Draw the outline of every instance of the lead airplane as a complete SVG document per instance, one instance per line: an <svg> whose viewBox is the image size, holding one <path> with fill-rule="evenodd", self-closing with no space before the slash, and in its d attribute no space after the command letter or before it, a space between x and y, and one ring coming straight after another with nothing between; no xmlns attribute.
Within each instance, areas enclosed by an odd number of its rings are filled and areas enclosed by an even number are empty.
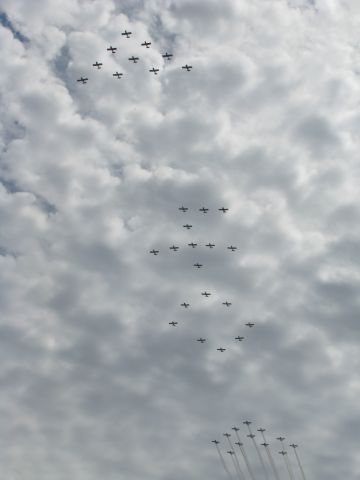
<svg viewBox="0 0 360 480"><path fill-rule="evenodd" d="M141 46L145 46L146 48L150 48L149 47L151 44L151 42L144 41L141 45Z"/></svg>
<svg viewBox="0 0 360 480"><path fill-rule="evenodd" d="M137 62L139 59L139 57L131 56L133 57L128 58L129 61L133 61L134 63L138 63Z"/></svg>
<svg viewBox="0 0 360 480"><path fill-rule="evenodd" d="M185 66L182 66L182 69L185 69L189 72L193 67L186 64Z"/></svg>
<svg viewBox="0 0 360 480"><path fill-rule="evenodd" d="M245 338L243 337L238 336L234 338L237 339L235 340L241 341Z"/></svg>
<svg viewBox="0 0 360 480"><path fill-rule="evenodd" d="M153 68L149 70L149 72L154 73L156 76L158 74L159 70L160 69L155 69L153 66Z"/></svg>
<svg viewBox="0 0 360 480"><path fill-rule="evenodd" d="M99 68L97 69L101 69L101 67L103 64L98 62L97 60L93 65L93 66Z"/></svg>
<svg viewBox="0 0 360 480"><path fill-rule="evenodd" d="M246 326L250 327L250 328L254 326L254 323L250 322L249 322L245 324Z"/></svg>
<svg viewBox="0 0 360 480"><path fill-rule="evenodd" d="M230 246L226 248L232 251L234 251L238 248L236 247L235 247L231 245L232 246Z"/></svg>
<svg viewBox="0 0 360 480"><path fill-rule="evenodd" d="M183 206L182 206L178 208L180 209L178 210L180 210L185 213L187 210L188 212L188 208Z"/></svg>
<svg viewBox="0 0 360 480"><path fill-rule="evenodd" d="M200 268L204 265L197 263L196 264L192 265L198 268Z"/></svg>
<svg viewBox="0 0 360 480"><path fill-rule="evenodd" d="M214 244L208 243L210 244L206 244L205 246L210 248L211 249L216 245Z"/></svg>
<svg viewBox="0 0 360 480"><path fill-rule="evenodd" d="M186 224L184 225L183 226L183 227L188 229L188 230L192 228L192 225Z"/></svg>
<svg viewBox="0 0 360 480"><path fill-rule="evenodd" d="M116 52L117 48L118 47L113 47L111 46L107 48L107 51L111 51L112 55L113 54Z"/></svg>
<svg viewBox="0 0 360 480"><path fill-rule="evenodd" d="M232 305L233 304L227 301L223 302L222 303L222 304L228 307Z"/></svg>
<svg viewBox="0 0 360 480"><path fill-rule="evenodd" d="M156 255L158 255L159 251L160 250L156 250L154 249L149 252L150 253Z"/></svg>
<svg viewBox="0 0 360 480"><path fill-rule="evenodd" d="M113 75L113 76L119 78L117 79L121 79L121 78L123 74L124 73L115 72Z"/></svg>
<svg viewBox="0 0 360 480"><path fill-rule="evenodd" d="M194 248L198 245L197 244L192 242L187 245L190 246L193 248Z"/></svg>
<svg viewBox="0 0 360 480"><path fill-rule="evenodd" d="M208 297L212 294L211 293L204 291L206 292L203 292L200 294L206 297Z"/></svg>
<svg viewBox="0 0 360 480"><path fill-rule="evenodd" d="M133 32L128 32L125 30L122 34L122 35L127 37L128 39L132 33Z"/></svg>
<svg viewBox="0 0 360 480"><path fill-rule="evenodd" d="M224 212L222 213L226 213L226 211L230 210L227 208L222 207L217 210Z"/></svg>
<svg viewBox="0 0 360 480"><path fill-rule="evenodd" d="M207 340L203 338L199 338L198 340L197 338L197 341L203 344L203 343Z"/></svg>
<svg viewBox="0 0 360 480"><path fill-rule="evenodd" d="M202 208L198 210L204 213L207 213L209 210L209 208L202 207Z"/></svg>
<svg viewBox="0 0 360 480"><path fill-rule="evenodd" d="M216 349L222 353L227 349L221 347Z"/></svg>
<svg viewBox="0 0 360 480"><path fill-rule="evenodd" d="M82 82L82 84L86 84L88 80L88 78L86 77L82 77L79 79L77 79L77 82Z"/></svg>
<svg viewBox="0 0 360 480"><path fill-rule="evenodd" d="M178 246L174 246L174 245L168 248L174 250L172 251L176 251L180 248Z"/></svg>
<svg viewBox="0 0 360 480"><path fill-rule="evenodd" d="M175 327L178 323L178 322L173 321L168 323L170 324L168 325L171 325Z"/></svg>
<svg viewBox="0 0 360 480"><path fill-rule="evenodd" d="M170 54L166 52L166 53L162 55L162 57L168 60L170 60L170 59L173 55L174 54Z"/></svg>
<svg viewBox="0 0 360 480"><path fill-rule="evenodd" d="M184 307L184 308L188 308L190 304L185 302L180 305Z"/></svg>

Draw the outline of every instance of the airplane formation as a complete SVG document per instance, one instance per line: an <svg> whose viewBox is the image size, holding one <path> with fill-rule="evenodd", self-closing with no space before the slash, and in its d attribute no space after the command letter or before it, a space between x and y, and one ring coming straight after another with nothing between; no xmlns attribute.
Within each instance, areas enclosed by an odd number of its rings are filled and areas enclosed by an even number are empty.
<svg viewBox="0 0 360 480"><path fill-rule="evenodd" d="M226 299L220 303L225 307L228 308L232 307L232 302ZM174 253L178 251L183 248L177 245L168 246L170 251L171 249ZM205 248L212 250L216 247L215 243L208 242L210 243L204 244ZM206 291L200 292L202 297L209 298L213 293L205 290ZM185 301L179 305L185 309L189 309L192 305L188 302ZM197 243L193 242L187 243L187 247L188 246L194 249L201 246ZM148 252L155 256L159 256L160 250L154 248ZM182 205L177 209L183 213L189 212L189 208ZM204 207L197 209L204 214L207 214L211 209ZM197 343L204 344L208 339L202 337L196 339ZM205 266L201 263L197 262L192 265L199 270ZM179 321L172 321L168 322L170 326L175 327L179 326ZM240 342L246 338L243 336L237 335L234 339L235 341ZM193 225L186 223L182 227L189 231L192 229ZM217 210L225 214L229 209L225 207L217 208ZM233 252L237 250L236 246L231 245L226 247L229 250ZM253 322L248 322L244 324L244 325L250 328L254 327L255 323ZM222 346L216 349L216 350L223 354L226 350L225 347Z"/></svg>
<svg viewBox="0 0 360 480"><path fill-rule="evenodd" d="M253 422L246 420L241 423L246 426L247 430L244 436L250 440L250 447L240 435L240 428L236 426L232 426L233 434L227 432L221 435L226 438L225 452L231 457L231 466L226 462L225 457L219 446L222 443L216 439L211 441L216 448L222 466L229 479L234 479L233 475L240 480L245 480L248 478L255 480L259 477L254 473L261 470L265 477L261 478L270 479L269 471L273 475L276 480L280 480L281 476L279 467L275 461L269 442L267 442L264 433L267 429L261 428L256 429L260 434L262 443L255 442L256 434L254 434L250 426ZM293 449L296 464L295 467L288 457L288 452L284 443L285 437L280 436L275 439L281 442L281 450L277 453L282 456L286 470L290 480L296 479L295 471L297 470L302 480L306 480L304 470L299 455L296 450L299 446L293 443L288 445ZM248 454L249 449L253 450L253 455ZM234 435L236 441L232 441L232 435ZM260 445L263 449L259 449Z"/></svg>
<svg viewBox="0 0 360 480"><path fill-rule="evenodd" d="M90 78L83 76L75 80L82 85L87 84ZM117 52L118 48L111 45L106 49L113 57ZM173 58L173 54L166 51L162 56L163 60L169 61ZM139 63L140 57L133 55L127 59L135 64ZM153 66L148 72L155 75L159 75L160 69ZM103 64L102 62L97 61L92 64L92 66L99 70L102 68ZM190 72L194 66L186 64L180 67L182 68L180 69ZM149 49L153 42L145 41L139 45L148 49ZM120 34L128 39L129 39L132 34L132 32L126 30ZM119 80L119 79L123 78L123 72L116 72L111 75Z"/></svg>

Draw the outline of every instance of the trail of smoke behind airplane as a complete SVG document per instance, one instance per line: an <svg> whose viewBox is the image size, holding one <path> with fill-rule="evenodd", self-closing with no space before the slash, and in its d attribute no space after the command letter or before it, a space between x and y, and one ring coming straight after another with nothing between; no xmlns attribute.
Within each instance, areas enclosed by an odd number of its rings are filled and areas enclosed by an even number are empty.
<svg viewBox="0 0 360 480"><path fill-rule="evenodd" d="M237 429L234 429L236 435L238 440L238 445L244 459L247 469L252 480L255 480L255 478L250 465L247 455L240 438L238 433Z"/></svg>
<svg viewBox="0 0 360 480"><path fill-rule="evenodd" d="M305 474L299 457L296 450L296 447L293 447L293 448L297 461L303 480L306 480ZM289 445L292 446L294 445Z"/></svg>
<svg viewBox="0 0 360 480"><path fill-rule="evenodd" d="M240 479L240 480L244 480L245 479L244 474L242 470L236 453L229 436L226 435L226 437L230 446L232 452L233 450L234 454L234 458L235 456L234 462L235 468Z"/></svg>
<svg viewBox="0 0 360 480"><path fill-rule="evenodd" d="M249 422L246 423L249 431L249 438L251 438L253 444L256 450L258 457L263 469L265 475L265 479L268 480L269 476L263 459L257 444L255 441L255 436L251 430Z"/></svg>
<svg viewBox="0 0 360 480"><path fill-rule="evenodd" d="M263 438L264 442L265 449L269 460L269 462L273 471L274 476L276 480L280 480L279 474L273 458L272 455L271 450L270 450L264 434L265 429L261 429L258 431L260 431Z"/></svg>
<svg viewBox="0 0 360 480"><path fill-rule="evenodd" d="M233 478L228 468L221 452L217 444L215 444L217 450L220 458L220 460L224 469L228 476L230 480L233 480Z"/></svg>

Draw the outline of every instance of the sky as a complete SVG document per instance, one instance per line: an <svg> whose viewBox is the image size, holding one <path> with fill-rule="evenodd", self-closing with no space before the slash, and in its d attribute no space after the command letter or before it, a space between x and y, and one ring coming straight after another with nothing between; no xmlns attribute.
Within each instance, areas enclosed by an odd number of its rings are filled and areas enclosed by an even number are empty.
<svg viewBox="0 0 360 480"><path fill-rule="evenodd" d="M359 479L360 371L359 339L360 233L359 183L360 7L358 0L125 0L0 0L0 226L0 465L0 480L96 480L219 480L227 478L211 439L218 439L227 461L225 432L238 425L258 480L265 480L243 422L250 419L259 444L258 428L264 427L282 480L289 479L276 437L285 436L285 446L296 442L307 480ZM297 479L301 479L292 451L288 452ZM120 34L126 29L133 32L129 40ZM127 59L133 54L140 58L135 65ZM110 44L118 48L114 55L106 50ZM166 52L174 54L170 62L161 56ZM82 76L89 78L85 86L76 80ZM120 80L112 76L115 70L124 73ZM96 60L104 64L98 71L92 65ZM180 67L187 63L193 67L189 73ZM146 40L152 42L149 50L140 44ZM153 67L160 68L157 76L148 71Z"/></svg>

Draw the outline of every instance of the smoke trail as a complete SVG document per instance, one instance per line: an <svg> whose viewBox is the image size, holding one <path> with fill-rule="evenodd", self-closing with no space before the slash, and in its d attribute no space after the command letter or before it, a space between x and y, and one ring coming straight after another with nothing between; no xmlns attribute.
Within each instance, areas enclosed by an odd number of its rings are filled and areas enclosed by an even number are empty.
<svg viewBox="0 0 360 480"><path fill-rule="evenodd" d="M231 450L227 452L231 456L235 470L239 477L240 478L241 478L238 471L236 462L235 461L235 457L234 459L235 452Z"/></svg>
<svg viewBox="0 0 360 480"><path fill-rule="evenodd" d="M285 451L285 447L283 441L286 438L284 437L280 437L276 438L281 442L282 447L282 451L278 453L282 454L287 470L288 471L290 480L294 480L294 476L292 470L289 460L287 456L287 451Z"/></svg>
<svg viewBox="0 0 360 480"><path fill-rule="evenodd" d="M215 443L215 445L219 455L221 463L222 463L224 469L228 476L230 480L233 480L233 478L228 468L221 452L218 446L219 445Z"/></svg>
<svg viewBox="0 0 360 480"><path fill-rule="evenodd" d="M287 456L288 455L284 455L284 459L287 466L287 471L288 469L290 479L293 480L294 480L294 476L292 470L290 462Z"/></svg>
<svg viewBox="0 0 360 480"><path fill-rule="evenodd" d="M297 445L292 444L291 447L293 447L293 448L297 461L301 474L303 480L307 480L306 479L303 468L296 450Z"/></svg>
<svg viewBox="0 0 360 480"><path fill-rule="evenodd" d="M260 428L262 429L257 430L260 431L263 439L264 441L264 443L262 444L265 448L269 461L271 467L275 478L276 480L280 480L279 474L278 472L272 456L271 451L269 448L269 444L266 441L266 439L264 433L265 429Z"/></svg>
<svg viewBox="0 0 360 480"><path fill-rule="evenodd" d="M238 445L244 459L244 461L245 463L250 476L251 480L255 480L255 478L250 465L246 452L241 441L237 430L235 430L235 431L238 441L237 445Z"/></svg>
<svg viewBox="0 0 360 480"><path fill-rule="evenodd" d="M233 459L235 468L240 479L241 480L245 480L245 477L240 465L237 455L230 439L230 434L224 434L226 437L230 446L230 448L233 453L235 458Z"/></svg>
<svg viewBox="0 0 360 480"><path fill-rule="evenodd" d="M263 459L257 444L255 441L255 436L252 432L250 428L250 422L246 422L249 432L249 433L248 437L251 438L252 441L255 448L260 462L262 466L263 470L265 474L265 479L268 480L268 473Z"/></svg>

